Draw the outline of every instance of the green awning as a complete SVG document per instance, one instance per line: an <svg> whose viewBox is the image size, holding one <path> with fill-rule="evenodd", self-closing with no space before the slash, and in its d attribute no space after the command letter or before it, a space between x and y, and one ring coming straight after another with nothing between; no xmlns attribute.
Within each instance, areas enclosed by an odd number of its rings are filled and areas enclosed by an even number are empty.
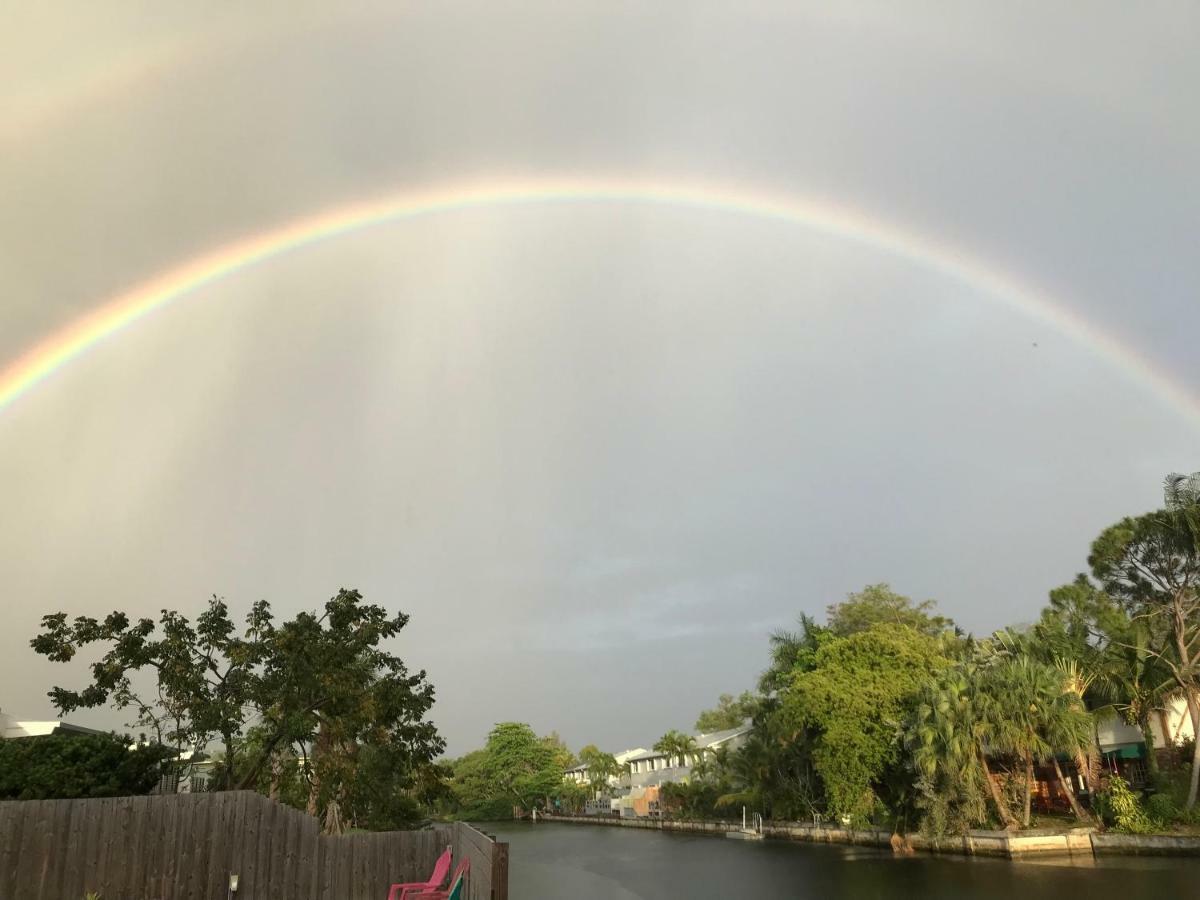
<svg viewBox="0 0 1200 900"><path fill-rule="evenodd" d="M1139 759L1143 757L1144 753L1144 745L1140 743L1132 743L1119 746L1103 751L1106 757L1115 757L1121 759Z"/></svg>

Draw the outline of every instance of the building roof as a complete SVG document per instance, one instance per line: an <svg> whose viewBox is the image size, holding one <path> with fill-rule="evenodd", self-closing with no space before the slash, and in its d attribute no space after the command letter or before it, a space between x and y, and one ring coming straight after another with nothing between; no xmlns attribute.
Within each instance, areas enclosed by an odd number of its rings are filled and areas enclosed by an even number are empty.
<svg viewBox="0 0 1200 900"><path fill-rule="evenodd" d="M101 734L106 733L98 730L75 725L59 720L19 720L9 714L0 712L0 739L42 736L58 733Z"/></svg>
<svg viewBox="0 0 1200 900"><path fill-rule="evenodd" d="M690 735L695 744L697 750L709 749L721 744L733 738L749 732L752 727L748 724L736 728L708 733L698 733ZM624 762L631 762L661 758L671 755L661 751L647 750L628 758Z"/></svg>
<svg viewBox="0 0 1200 900"><path fill-rule="evenodd" d="M734 728L708 733L698 733L692 736L697 746L701 748L708 748L725 742L732 738L745 734L752 729L748 723Z"/></svg>

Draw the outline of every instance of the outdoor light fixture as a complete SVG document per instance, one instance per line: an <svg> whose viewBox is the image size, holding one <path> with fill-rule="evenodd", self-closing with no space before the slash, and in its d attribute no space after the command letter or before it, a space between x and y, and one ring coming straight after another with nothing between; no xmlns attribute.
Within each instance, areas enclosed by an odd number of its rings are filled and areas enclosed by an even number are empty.
<svg viewBox="0 0 1200 900"><path fill-rule="evenodd" d="M239 881L239 874L230 874L229 879L229 894L237 893Z"/></svg>

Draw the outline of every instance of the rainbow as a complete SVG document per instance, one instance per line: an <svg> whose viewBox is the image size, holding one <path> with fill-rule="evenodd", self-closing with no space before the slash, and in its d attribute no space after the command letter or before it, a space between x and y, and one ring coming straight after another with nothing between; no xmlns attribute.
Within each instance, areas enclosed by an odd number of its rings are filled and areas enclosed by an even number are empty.
<svg viewBox="0 0 1200 900"><path fill-rule="evenodd" d="M219 248L184 263L99 305L96 309L49 336L0 370L0 411L103 341L147 316L236 273L312 245L351 234L379 224L475 208L541 204L620 203L657 204L742 215L801 227L884 251L959 282L979 293L1054 329L1106 359L1200 430L1200 400L1132 349L1038 289L956 247L846 206L819 199L777 195L709 183L570 177L494 181L415 190L327 210Z"/></svg>

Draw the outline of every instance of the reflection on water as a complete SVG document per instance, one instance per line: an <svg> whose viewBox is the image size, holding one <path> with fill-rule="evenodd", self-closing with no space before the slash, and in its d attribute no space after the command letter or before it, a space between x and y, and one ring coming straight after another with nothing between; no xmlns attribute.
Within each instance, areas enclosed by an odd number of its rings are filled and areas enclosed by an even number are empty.
<svg viewBox="0 0 1200 900"><path fill-rule="evenodd" d="M483 827L510 843L510 896L515 900L566 898L578 900L660 900L664 898L797 898L801 900L896 898L932 898L985 900L1126 900L1143 896L1174 900L1200 895L1200 860L1145 857L1058 857L1021 862L952 856L893 857L888 851L771 841L755 842L599 826L508 823Z"/></svg>

